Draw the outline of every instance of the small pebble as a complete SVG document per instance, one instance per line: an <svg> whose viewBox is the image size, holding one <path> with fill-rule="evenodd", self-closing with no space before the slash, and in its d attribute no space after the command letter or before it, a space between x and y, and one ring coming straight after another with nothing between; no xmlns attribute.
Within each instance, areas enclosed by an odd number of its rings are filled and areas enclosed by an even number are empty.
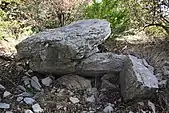
<svg viewBox="0 0 169 113"><path fill-rule="evenodd" d="M6 113L14 113L11 111L6 111Z"/></svg>
<svg viewBox="0 0 169 113"><path fill-rule="evenodd" d="M46 86L50 86L52 82L52 79L49 77L45 77L47 78L42 79L42 84Z"/></svg>
<svg viewBox="0 0 169 113"><path fill-rule="evenodd" d="M95 98L93 94L92 96L87 98L86 101L89 102L94 103L95 102Z"/></svg>
<svg viewBox="0 0 169 113"><path fill-rule="evenodd" d="M26 88L24 86L18 85L18 88L23 91L26 91Z"/></svg>
<svg viewBox="0 0 169 113"><path fill-rule="evenodd" d="M158 83L160 86L165 85L167 84L167 80L163 80Z"/></svg>
<svg viewBox="0 0 169 113"><path fill-rule="evenodd" d="M74 104L79 103L79 99L75 97L70 97L69 100Z"/></svg>
<svg viewBox="0 0 169 113"><path fill-rule="evenodd" d="M18 95L19 96L28 97L32 97L34 95L32 93L28 92L24 92Z"/></svg>
<svg viewBox="0 0 169 113"><path fill-rule="evenodd" d="M5 90L5 87L4 86L0 84L0 90Z"/></svg>
<svg viewBox="0 0 169 113"><path fill-rule="evenodd" d="M144 102L138 102L139 105L144 106Z"/></svg>
<svg viewBox="0 0 169 113"><path fill-rule="evenodd" d="M19 102L23 100L23 97L17 97L17 100L15 101Z"/></svg>
<svg viewBox="0 0 169 113"><path fill-rule="evenodd" d="M3 98L7 97L11 95L11 93L7 91L5 91L3 95Z"/></svg>
<svg viewBox="0 0 169 113"><path fill-rule="evenodd" d="M32 108L35 113L39 113L44 111L43 110L37 102L36 104L32 105Z"/></svg>
<svg viewBox="0 0 169 113"><path fill-rule="evenodd" d="M6 113L14 113L11 111L6 111Z"/></svg>
<svg viewBox="0 0 169 113"><path fill-rule="evenodd" d="M30 84L30 80L31 80L29 77L25 76L23 77L22 78L24 82L25 87L26 86Z"/></svg>
<svg viewBox="0 0 169 113"><path fill-rule="evenodd" d="M36 101L32 98L30 98L26 97L25 99L24 97L24 102L29 105L31 105Z"/></svg>
<svg viewBox="0 0 169 113"><path fill-rule="evenodd" d="M106 106L103 111L105 112L103 113L113 113L114 110L113 109L111 106Z"/></svg>
<svg viewBox="0 0 169 113"><path fill-rule="evenodd" d="M135 112L130 111L129 113L133 113Z"/></svg>
<svg viewBox="0 0 169 113"><path fill-rule="evenodd" d="M24 113L34 113L30 110L25 110Z"/></svg>
<svg viewBox="0 0 169 113"><path fill-rule="evenodd" d="M59 110L64 107L62 105L58 105L55 107Z"/></svg>
<svg viewBox="0 0 169 113"><path fill-rule="evenodd" d="M10 108L10 104L4 103L0 103L0 108L5 109L9 109Z"/></svg>
<svg viewBox="0 0 169 113"><path fill-rule="evenodd" d="M33 76L31 80L31 86L38 91L41 91L41 87L42 87L39 82L38 78L35 76Z"/></svg>

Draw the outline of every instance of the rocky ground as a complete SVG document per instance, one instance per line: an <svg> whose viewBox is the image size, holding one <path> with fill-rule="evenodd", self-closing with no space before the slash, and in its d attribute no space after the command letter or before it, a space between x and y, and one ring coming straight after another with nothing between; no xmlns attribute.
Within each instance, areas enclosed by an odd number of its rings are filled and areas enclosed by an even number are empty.
<svg viewBox="0 0 169 113"><path fill-rule="evenodd" d="M29 67L29 61L20 59L18 59L18 56L14 53L16 49L11 46L7 47L2 46L0 57L0 95L1 93L0 102L0 113L41 113L39 112L48 113L169 113L169 104L168 75L167 71L169 64L165 62L168 60L168 48L169 40L157 40L159 41L153 40L145 42L138 40L134 40L134 43L126 41L115 40L113 43L110 41L104 44L105 50L103 51L110 51L114 53L122 54L131 54L140 58L145 58L146 61L153 66L155 70L154 72L159 81L159 88L151 97L142 99L138 98L131 100L125 101L120 92L119 79L118 77L119 73L110 76L109 74L102 76L84 77L73 74L66 75L60 76L54 74L44 73L38 73L33 71Z"/></svg>
<svg viewBox="0 0 169 113"><path fill-rule="evenodd" d="M16 56L6 55L1 55L0 78L0 89L1 97L0 108L0 112L5 113L29 113L41 111L45 113L105 113L137 113L135 112L142 113L167 113L169 109L168 106L168 89L166 86L161 88L154 96L148 99L142 100L136 100L125 102L121 98L118 86L116 86L117 90L110 94L109 91L100 88L101 77L93 78L81 78L84 79L87 81L87 79L92 81L92 84L85 82L86 84L81 83L77 83L76 79L73 83L68 84L75 84L73 89L69 88L71 87L63 84L56 85L58 78L60 82L60 77L55 78L54 75L45 74L41 74L33 72L28 68L28 62L24 61L18 61ZM83 89L84 85L86 85L87 89ZM156 47L156 44L152 45L152 46ZM121 46L124 47L125 45ZM81 84L82 86L78 85ZM35 82L30 81L36 81ZM149 46L151 45L146 45ZM76 89L78 90L73 90Z"/></svg>

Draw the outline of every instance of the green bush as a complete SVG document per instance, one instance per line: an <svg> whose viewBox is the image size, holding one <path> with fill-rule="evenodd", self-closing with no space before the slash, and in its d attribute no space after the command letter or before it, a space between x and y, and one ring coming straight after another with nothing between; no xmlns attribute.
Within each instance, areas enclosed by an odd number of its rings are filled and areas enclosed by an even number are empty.
<svg viewBox="0 0 169 113"><path fill-rule="evenodd" d="M33 33L32 28L31 26L26 24L24 19L23 19L21 15L22 13L22 12L19 8L20 2L21 4L20 0L4 0L0 1L0 39L15 38L15 39L20 38L26 37Z"/></svg>
<svg viewBox="0 0 169 113"><path fill-rule="evenodd" d="M83 19L81 12L80 10L79 12L79 5L80 5L84 4L84 1L80 0L71 0L73 1L67 0L0 0L0 39L13 38L18 39L16 38L21 38L26 37L34 33L36 33L47 28L50 29L50 28L54 28L69 24L70 23L79 19Z"/></svg>
<svg viewBox="0 0 169 113"><path fill-rule="evenodd" d="M153 26L149 26L151 27L147 27L145 30L145 31L148 36L157 37L165 37L167 34L165 30L161 27Z"/></svg>
<svg viewBox="0 0 169 113"><path fill-rule="evenodd" d="M27 15L27 19L29 20L29 23L31 23L40 30L46 29L47 28L49 29L63 26L69 24L74 21L77 20L78 16L77 17L79 10L78 11L78 7L80 4L84 4L82 0L27 0L23 2L22 10L24 11L25 15Z"/></svg>
<svg viewBox="0 0 169 113"><path fill-rule="evenodd" d="M117 34L121 33L129 28L130 24L130 20L128 14L128 10L122 6L122 1L118 0L101 0L103 1L99 3L94 0L92 4L88 5L85 10L85 14L86 18L90 19L94 18L101 19L105 19L111 23L112 32L113 34Z"/></svg>

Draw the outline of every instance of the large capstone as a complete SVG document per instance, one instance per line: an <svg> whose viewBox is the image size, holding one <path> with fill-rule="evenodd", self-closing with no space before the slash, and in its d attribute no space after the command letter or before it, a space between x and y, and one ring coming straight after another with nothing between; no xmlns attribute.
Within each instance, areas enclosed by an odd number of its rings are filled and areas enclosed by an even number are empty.
<svg viewBox="0 0 169 113"><path fill-rule="evenodd" d="M122 97L123 95L124 100L136 99L141 98L148 98L157 90L158 86L158 81L154 74L146 67L145 67L142 61L143 60L138 59L134 56L128 55L125 60L124 63L124 68L122 72L120 73L120 77L121 93Z"/></svg>
<svg viewBox="0 0 169 113"><path fill-rule="evenodd" d="M90 19L92 20L83 20L75 22L67 26L59 28L46 30L28 38L23 41L16 46L17 51L20 58L25 58L30 60L30 66L32 70L40 72L48 72L58 74L64 74L71 73L75 71L75 67L79 61L80 60L89 56L97 52L98 52L98 50L97 46L103 42L104 40L108 38L111 32L110 25L110 23L104 20L94 19Z"/></svg>
<svg viewBox="0 0 169 113"><path fill-rule="evenodd" d="M108 73L116 73L120 72L123 68L124 63L125 55L120 55L108 52L106 53L96 53L89 57L90 58L83 59L79 65L78 65L76 70L77 72L78 73L85 76L102 75Z"/></svg>

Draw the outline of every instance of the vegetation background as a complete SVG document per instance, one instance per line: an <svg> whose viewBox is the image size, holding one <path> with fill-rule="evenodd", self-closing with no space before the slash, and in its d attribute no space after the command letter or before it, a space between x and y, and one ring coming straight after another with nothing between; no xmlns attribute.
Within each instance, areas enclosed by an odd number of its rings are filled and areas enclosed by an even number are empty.
<svg viewBox="0 0 169 113"><path fill-rule="evenodd" d="M0 0L0 39L7 40L10 38L18 39L19 38L24 38L40 31L47 29L59 27L63 26L77 20L94 18L105 19L111 23L112 33L112 38L124 35L130 31L133 35L134 31L130 29L139 30L145 30L148 35L160 37L158 36L165 36L169 34L169 1L167 0L108 0Z"/></svg>

